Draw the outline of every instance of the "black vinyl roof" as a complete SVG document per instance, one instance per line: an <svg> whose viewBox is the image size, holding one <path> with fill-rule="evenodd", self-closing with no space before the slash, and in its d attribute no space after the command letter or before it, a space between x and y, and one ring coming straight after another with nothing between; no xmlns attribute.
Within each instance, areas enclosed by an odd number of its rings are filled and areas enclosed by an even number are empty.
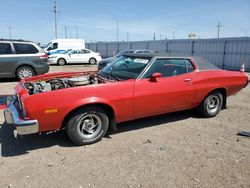
<svg viewBox="0 0 250 188"><path fill-rule="evenodd" d="M211 63L205 59L201 57L193 56L185 56L172 54L166 53L124 53L123 56L139 58L150 58L148 59L157 58L172 58L189 59L193 59L197 65L200 71L201 70L218 70L219 68L215 65Z"/></svg>

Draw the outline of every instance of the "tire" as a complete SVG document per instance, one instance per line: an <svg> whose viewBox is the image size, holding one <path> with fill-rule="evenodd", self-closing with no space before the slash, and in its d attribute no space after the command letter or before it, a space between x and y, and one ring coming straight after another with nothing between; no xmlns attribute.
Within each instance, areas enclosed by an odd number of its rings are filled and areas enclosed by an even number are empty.
<svg viewBox="0 0 250 188"><path fill-rule="evenodd" d="M23 78L31 77L35 75L35 73L34 69L28 66L23 66L19 67L16 71L16 77L20 80L25 79Z"/></svg>
<svg viewBox="0 0 250 188"><path fill-rule="evenodd" d="M200 105L198 108L198 110L201 114L202 115L207 118L214 117L218 114L222 107L223 103L223 96L221 92L217 91L210 93L204 100Z"/></svg>
<svg viewBox="0 0 250 188"><path fill-rule="evenodd" d="M94 65L98 62L97 61L95 58L90 58L89 60L89 64Z"/></svg>
<svg viewBox="0 0 250 188"><path fill-rule="evenodd" d="M65 65L66 64L67 64L66 60L64 58L60 58L59 60L58 58L57 64L61 66Z"/></svg>
<svg viewBox="0 0 250 188"><path fill-rule="evenodd" d="M95 143L101 140L102 138L106 133L108 129L109 121L108 117L106 113L103 109L98 107L93 106L91 107L86 107L77 111L70 116L66 122L66 128L67 134L72 141L77 145L81 146L82 145L86 145Z"/></svg>

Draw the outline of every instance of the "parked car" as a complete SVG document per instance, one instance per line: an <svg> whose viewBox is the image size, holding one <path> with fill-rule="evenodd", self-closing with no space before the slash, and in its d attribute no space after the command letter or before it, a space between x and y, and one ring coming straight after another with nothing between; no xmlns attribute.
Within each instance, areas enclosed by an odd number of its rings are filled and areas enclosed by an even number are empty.
<svg viewBox="0 0 250 188"><path fill-rule="evenodd" d="M49 72L48 57L47 55L40 46L33 42L20 40L7 40L1 39L0 42L0 78L8 78L15 77L19 79L20 80L24 78L42 74Z"/></svg>
<svg viewBox="0 0 250 188"><path fill-rule="evenodd" d="M70 139L77 145L91 144L101 140L106 133L109 127L116 129L116 124L118 123L154 115L178 111L197 108L202 115L208 118L216 116L220 110L226 107L227 97L238 92L248 84L248 76L243 72L230 71L222 70L201 58L181 56L171 56L164 54L149 54L126 54L119 58L110 66L108 66L98 72L54 73L25 79L18 83L16 87L16 95L13 99L8 99L8 108L4 111L5 121L9 124L13 124L16 128L17 134L22 135L41 132L53 131L65 128Z"/></svg>
<svg viewBox="0 0 250 188"><path fill-rule="evenodd" d="M114 61L118 58L120 58L123 54L130 53L154 53L153 51L149 50L145 50L141 49L143 50L128 50L122 51L113 57L103 59L99 62L98 66L98 70L100 70L104 68L104 67L108 65Z"/></svg>
<svg viewBox="0 0 250 188"><path fill-rule="evenodd" d="M82 39L55 39L48 43L48 45L44 48L45 52L49 55L56 54L64 53L63 52L69 49L84 49L85 47L85 41Z"/></svg>
<svg viewBox="0 0 250 188"><path fill-rule="evenodd" d="M88 49L70 49L61 54L51 55L49 57L49 62L50 64L54 64L63 65L73 63L89 63L93 65L97 63L102 59L99 53L94 52Z"/></svg>

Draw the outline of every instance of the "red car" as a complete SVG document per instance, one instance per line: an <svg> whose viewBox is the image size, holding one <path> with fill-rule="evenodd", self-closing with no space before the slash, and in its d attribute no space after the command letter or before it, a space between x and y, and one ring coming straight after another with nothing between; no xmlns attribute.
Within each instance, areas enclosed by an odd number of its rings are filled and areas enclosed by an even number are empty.
<svg viewBox="0 0 250 188"><path fill-rule="evenodd" d="M57 130L65 128L70 139L77 145L91 144L101 140L106 133L109 127L115 129L117 123L164 113L197 108L203 117L213 117L217 115L221 109L226 108L226 101L227 97L238 92L248 84L248 78L243 71L239 72L222 70L212 64L201 58L195 57L171 56L164 54L126 54L110 65L98 72L54 73L30 78L20 81L16 88L16 96L8 101L8 107L4 112L6 122L15 126L17 134L22 135L41 132Z"/></svg>

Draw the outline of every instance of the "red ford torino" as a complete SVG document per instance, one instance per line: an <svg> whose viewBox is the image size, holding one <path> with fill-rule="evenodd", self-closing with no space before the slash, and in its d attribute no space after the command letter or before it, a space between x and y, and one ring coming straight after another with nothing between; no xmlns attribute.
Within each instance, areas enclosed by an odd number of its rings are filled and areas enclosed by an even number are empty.
<svg viewBox="0 0 250 188"><path fill-rule="evenodd" d="M22 80L16 87L16 96L8 100L8 107L4 112L6 123L14 125L16 133L20 135L57 130L65 128L70 139L77 145L81 145L94 143L102 139L109 127L115 129L117 123L159 114L197 108L203 117L213 117L217 115L221 109L226 108L226 101L227 97L236 93L246 86L248 82L248 78L244 72L229 71L221 70L212 64L201 58L195 57L171 56L164 54L126 54L99 72L56 73L33 77Z"/></svg>

